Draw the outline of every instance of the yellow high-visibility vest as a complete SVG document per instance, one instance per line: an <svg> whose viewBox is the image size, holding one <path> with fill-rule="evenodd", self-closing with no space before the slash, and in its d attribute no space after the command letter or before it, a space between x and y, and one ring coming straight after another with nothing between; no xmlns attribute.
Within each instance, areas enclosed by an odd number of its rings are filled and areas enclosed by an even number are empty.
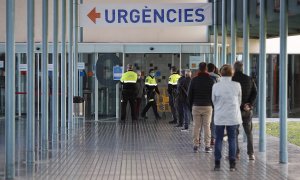
<svg viewBox="0 0 300 180"><path fill-rule="evenodd" d="M173 74L169 77L169 81L168 84L173 85L177 85L178 80L181 76L180 75L176 73L177 74Z"/></svg>
<svg viewBox="0 0 300 180"><path fill-rule="evenodd" d="M133 71L127 71L127 72L123 74L120 80L122 83L136 83L138 78L137 73L136 73Z"/></svg>
<svg viewBox="0 0 300 180"><path fill-rule="evenodd" d="M147 76L145 80L145 85L152 86L157 86L156 80L155 77Z"/></svg>

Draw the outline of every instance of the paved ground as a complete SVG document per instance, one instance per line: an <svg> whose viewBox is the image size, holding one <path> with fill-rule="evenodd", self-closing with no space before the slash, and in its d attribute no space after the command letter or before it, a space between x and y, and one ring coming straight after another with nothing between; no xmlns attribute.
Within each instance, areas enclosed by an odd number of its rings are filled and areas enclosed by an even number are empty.
<svg viewBox="0 0 300 180"><path fill-rule="evenodd" d="M253 162L248 161L245 149L247 144L242 144L241 160L237 161L237 172L229 172L229 165L227 161L223 159L220 172L213 172L214 162L213 154L203 152L193 153L192 148L191 131L183 133L178 129L168 124L167 120L157 121L149 120L145 122L133 123L129 122L122 124L111 122L98 122L78 120L73 130L69 132L67 136L61 138L59 143L50 142L51 148L47 153L37 152L37 162L33 167L26 166L25 161L24 141L25 133L25 120L18 120L16 124L16 169L16 179L115 179L126 179L130 180L151 179L189 179L205 180L212 179L253 179L257 180L264 179L299 179L300 157L300 148L289 144L289 157L290 161L289 165L282 165L278 163L278 152L279 146L277 138L268 137L267 153L257 153L257 160ZM4 121L0 119L0 178L4 179ZM258 140L257 135L255 135L256 149ZM227 155L227 148L225 147L224 155ZM240 140L242 143L242 135Z"/></svg>

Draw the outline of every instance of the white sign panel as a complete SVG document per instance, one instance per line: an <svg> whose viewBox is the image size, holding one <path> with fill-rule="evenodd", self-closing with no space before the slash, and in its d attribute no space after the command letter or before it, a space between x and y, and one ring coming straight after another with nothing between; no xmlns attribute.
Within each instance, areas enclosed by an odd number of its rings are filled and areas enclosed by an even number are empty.
<svg viewBox="0 0 300 180"><path fill-rule="evenodd" d="M28 69L28 68L27 64L19 64L19 71L27 71Z"/></svg>
<svg viewBox="0 0 300 180"><path fill-rule="evenodd" d="M83 4L79 6L80 10L80 14L79 19L81 27L106 26L152 26L191 26L208 25L212 25L212 3L176 3L174 4Z"/></svg>
<svg viewBox="0 0 300 180"><path fill-rule="evenodd" d="M77 65L78 70L84 70L85 68L85 63L83 62L78 62Z"/></svg>
<svg viewBox="0 0 300 180"><path fill-rule="evenodd" d="M189 65L190 69L198 69L199 67L199 63L202 62L203 62L203 56L189 56Z"/></svg>

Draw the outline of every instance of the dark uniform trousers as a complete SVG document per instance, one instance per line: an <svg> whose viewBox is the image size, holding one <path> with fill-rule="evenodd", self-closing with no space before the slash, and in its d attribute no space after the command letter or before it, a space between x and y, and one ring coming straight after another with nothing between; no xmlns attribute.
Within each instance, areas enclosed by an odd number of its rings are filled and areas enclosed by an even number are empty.
<svg viewBox="0 0 300 180"><path fill-rule="evenodd" d="M171 112L173 117L173 121L176 121L177 123L177 111L178 109L176 104L176 100L175 93L171 93L173 94L169 94L169 105L171 109Z"/></svg>
<svg viewBox="0 0 300 180"><path fill-rule="evenodd" d="M131 113L132 120L137 120L137 116L135 111L136 105L136 95L129 90L123 90L122 93L121 110L121 120L123 120L124 121L126 117L127 102L129 101L131 112Z"/></svg>
<svg viewBox="0 0 300 180"><path fill-rule="evenodd" d="M143 110L141 116L144 117L145 117L146 113L149 109L151 106L152 108L156 118L160 118L159 113L158 115L157 107L155 99L155 92L150 92L152 93L148 93L148 102L144 109Z"/></svg>

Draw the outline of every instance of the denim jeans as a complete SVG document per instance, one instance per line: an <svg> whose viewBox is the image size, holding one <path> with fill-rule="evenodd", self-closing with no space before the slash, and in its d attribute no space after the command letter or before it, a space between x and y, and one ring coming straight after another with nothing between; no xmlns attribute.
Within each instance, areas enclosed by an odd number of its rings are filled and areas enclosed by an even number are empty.
<svg viewBox="0 0 300 180"><path fill-rule="evenodd" d="M174 96L170 94L169 95L169 106L170 106L173 119L173 120L177 122L177 112L176 103L175 105L176 101L176 100Z"/></svg>
<svg viewBox="0 0 300 180"><path fill-rule="evenodd" d="M224 133L224 129L226 128L228 138L229 150L229 160L231 161L235 161L236 157L236 130L238 126L238 125L227 126L221 125L215 125L216 140L215 141L215 151L214 153L215 157L215 161L220 161L222 157L222 145Z"/></svg>
<svg viewBox="0 0 300 180"><path fill-rule="evenodd" d="M187 129L190 123L191 113L191 111L188 105L189 104L185 104L183 105L184 117L184 122L183 120L184 124L184 128L186 128Z"/></svg>

